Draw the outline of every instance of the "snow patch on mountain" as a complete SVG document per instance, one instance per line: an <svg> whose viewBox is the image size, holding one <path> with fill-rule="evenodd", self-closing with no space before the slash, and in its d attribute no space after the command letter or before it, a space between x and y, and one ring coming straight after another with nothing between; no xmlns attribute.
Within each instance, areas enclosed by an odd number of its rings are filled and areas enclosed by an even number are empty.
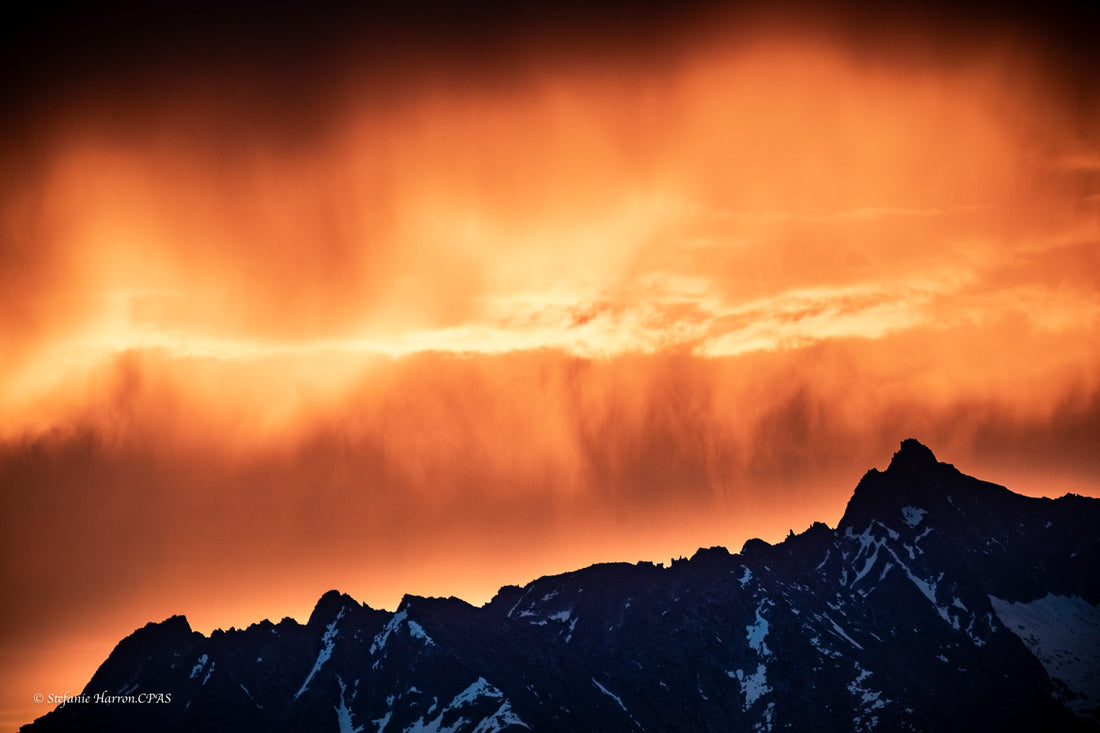
<svg viewBox="0 0 1100 733"><path fill-rule="evenodd" d="M944 578L941 572L935 581L928 581L917 575L890 547L886 545L886 549L916 588L927 598L941 618L956 630L960 629L958 618L948 614L948 606L941 606L937 600L937 589L939 582Z"/></svg>
<svg viewBox="0 0 1100 733"><path fill-rule="evenodd" d="M903 520L909 527L914 528L918 527L927 513L925 509L907 505L902 508Z"/></svg>
<svg viewBox="0 0 1100 733"><path fill-rule="evenodd" d="M209 659L208 655L204 653L198 659L193 667L189 676L192 679L196 678L200 674L201 674L205 666Z"/></svg>
<svg viewBox="0 0 1100 733"><path fill-rule="evenodd" d="M738 581L741 587L743 588L751 581L752 577L751 570L746 566L742 575Z"/></svg>
<svg viewBox="0 0 1100 733"><path fill-rule="evenodd" d="M384 733L393 715L393 710L388 710L382 717L371 721L375 725L377 726L376 733Z"/></svg>
<svg viewBox="0 0 1100 733"><path fill-rule="evenodd" d="M872 673L868 670L864 669L856 662L857 677L848 685L848 691L855 697L858 708L858 712L853 721L853 731L867 731L874 730L878 724L878 717L874 712L885 707L890 701L883 698L882 693L872 689L865 683Z"/></svg>
<svg viewBox="0 0 1100 733"><path fill-rule="evenodd" d="M326 630L322 637L322 645L314 665L307 677L294 697L297 699L306 691L311 681L324 664L331 657L338 634L336 627L344 615L345 609L341 608L338 612L335 618L326 628Z"/></svg>
<svg viewBox="0 0 1100 733"><path fill-rule="evenodd" d="M1051 678L1061 682L1067 689L1063 702L1078 715L1100 718L1100 606L1093 606L1080 597L1049 594L1044 597L1028 602L1013 602L990 596L994 610L1004 626L1018 636L1041 663Z"/></svg>
<svg viewBox="0 0 1100 733"><path fill-rule="evenodd" d="M746 635L749 646L762 656L766 657L772 654L765 643L765 639L769 630L769 625L762 613L762 605L756 609L756 619L755 623L746 626Z"/></svg>
<svg viewBox="0 0 1100 733"><path fill-rule="evenodd" d="M421 625L414 621L408 619L407 623L407 627L411 636L419 639L430 645L434 645L434 642L428 634L426 633Z"/></svg>
<svg viewBox="0 0 1100 733"><path fill-rule="evenodd" d="M863 650L863 646L856 641L834 620L827 614L824 614L823 618L820 616L815 616L820 620L825 620L830 624L831 628L825 630L830 631L842 639L846 641L859 650Z"/></svg>
<svg viewBox="0 0 1100 733"><path fill-rule="evenodd" d="M770 733L774 728L774 724L775 702L769 702L765 708L761 719L754 724L754 733Z"/></svg>
<svg viewBox="0 0 1100 733"><path fill-rule="evenodd" d="M404 625L407 629L410 636L422 641L427 645L435 645L434 641L426 632L420 624L408 618L407 610L400 610L394 614L383 629L373 639L370 648L370 655L374 656L385 647L391 636L395 633Z"/></svg>
<svg viewBox="0 0 1100 733"><path fill-rule="evenodd" d="M760 698L772 690L767 684L766 675L767 670L765 664L759 663L754 673L746 674L741 668L732 672L726 671L729 677L737 679L741 686L745 700L744 707L746 711Z"/></svg>
<svg viewBox="0 0 1100 733"><path fill-rule="evenodd" d="M346 694L347 688L342 678L338 675L336 679L340 690L339 703L334 709L337 715L339 729L339 733L360 733L364 730L364 726L355 726L349 703L354 702L356 696L358 691L358 679L355 683L353 691L350 700L346 698Z"/></svg>
<svg viewBox="0 0 1100 733"><path fill-rule="evenodd" d="M257 708L262 709L263 707L253 697L251 693L242 682L239 686L251 703L252 702Z"/></svg>
<svg viewBox="0 0 1100 733"><path fill-rule="evenodd" d="M486 681L482 676L462 691L434 718L426 723L423 717L406 729L406 733L458 733L467 723L466 717L459 716L450 725L444 725L442 720L450 714L469 707L485 698L502 701L494 713L480 720L476 726L472 729L472 733L497 733L511 726L517 726L530 729L513 711L510 703L501 691ZM388 723L388 714L384 721L374 721Z"/></svg>
<svg viewBox="0 0 1100 733"><path fill-rule="evenodd" d="M615 701L618 705L627 715L629 717L636 727L641 728L637 721L630 712L620 697L612 692L593 677L591 679L594 686L600 691Z"/></svg>
<svg viewBox="0 0 1100 733"><path fill-rule="evenodd" d="M393 615L381 632L379 632L373 640L370 649L370 655L374 655L385 646L390 636L399 628L401 623L407 618L407 612L404 610L400 610Z"/></svg>
<svg viewBox="0 0 1100 733"><path fill-rule="evenodd" d="M624 712L629 712L620 697L611 692L603 685L594 678L591 679L594 686L607 696L613 699Z"/></svg>

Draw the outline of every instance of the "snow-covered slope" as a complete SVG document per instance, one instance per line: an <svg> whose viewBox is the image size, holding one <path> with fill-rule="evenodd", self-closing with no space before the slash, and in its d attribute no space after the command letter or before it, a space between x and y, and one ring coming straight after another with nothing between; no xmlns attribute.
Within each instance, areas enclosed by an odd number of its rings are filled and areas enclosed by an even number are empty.
<svg viewBox="0 0 1100 733"><path fill-rule="evenodd" d="M1027 602L1011 602L994 597L989 597L1000 620L1007 629L1018 635L1043 666L1053 681L1061 686L1057 694L1071 710L1100 720L1100 604L1091 603L1079 597L1049 594L1044 597Z"/></svg>

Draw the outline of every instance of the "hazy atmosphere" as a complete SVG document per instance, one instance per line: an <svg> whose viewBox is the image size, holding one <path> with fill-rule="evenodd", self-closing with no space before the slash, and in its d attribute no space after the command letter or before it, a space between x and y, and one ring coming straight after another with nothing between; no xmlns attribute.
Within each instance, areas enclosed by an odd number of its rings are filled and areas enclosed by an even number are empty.
<svg viewBox="0 0 1100 733"><path fill-rule="evenodd" d="M48 711L31 694L80 690L120 637L178 612L202 632L290 615L301 620L329 587L391 610L405 592L486 602L499 586L604 560L667 560L704 546L779 539L818 520L834 525L862 472L886 464L902 438L915 437L962 470L1030 495L1100 494L1100 88L1069 11L984 22L965 11L865 17L804 3L773 14L641 8L630 14L569 8L523 12L488 6L430 16L326 7L311 18L170 4L153 14L38 12L5 32L0 164L0 511L0 728L13 729Z"/></svg>

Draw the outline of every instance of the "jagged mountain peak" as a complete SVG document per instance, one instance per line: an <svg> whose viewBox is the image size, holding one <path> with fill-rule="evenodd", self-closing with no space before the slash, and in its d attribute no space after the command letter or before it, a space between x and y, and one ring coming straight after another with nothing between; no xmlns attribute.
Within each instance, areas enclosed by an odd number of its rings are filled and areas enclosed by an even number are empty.
<svg viewBox="0 0 1100 733"><path fill-rule="evenodd" d="M838 527L842 530L862 527L872 520L889 521L895 519L906 506L925 512L931 510L940 515L954 513L954 494L961 497L967 502L971 501L965 495L981 487L994 486L964 475L951 464L940 462L929 448L914 438L903 439L885 472L872 468L861 478L850 499Z"/></svg>
<svg viewBox="0 0 1100 733"><path fill-rule="evenodd" d="M158 645L185 639L190 636L193 632L187 619L184 615L174 615L161 622L151 622L139 629L126 640L137 646L143 646L154 648Z"/></svg>
<svg viewBox="0 0 1100 733"><path fill-rule="evenodd" d="M932 450L914 438L906 438L901 442L899 450L894 453L887 472L914 471L922 471L933 470L939 463Z"/></svg>
<svg viewBox="0 0 1100 733"><path fill-rule="evenodd" d="M739 554L743 557L748 558L758 557L766 554L772 550L774 546L770 543L760 538L750 538L743 543L741 550Z"/></svg>
<svg viewBox="0 0 1100 733"><path fill-rule="evenodd" d="M405 594L398 605L397 613L404 613L411 617L425 616L429 617L443 613L464 613L477 610L475 606L460 598L452 596L444 597L424 596Z"/></svg>
<svg viewBox="0 0 1100 733"><path fill-rule="evenodd" d="M357 601L349 595L336 590L329 590L319 598L307 622L308 627L324 626L329 623L344 609L365 609L370 610L368 606Z"/></svg>
<svg viewBox="0 0 1100 733"><path fill-rule="evenodd" d="M1077 497L1035 500L965 475L913 439L903 441L886 471L870 470L859 483L837 530L818 522L776 544L750 539L738 555L714 546L665 567L646 563L605 563L500 589L491 602L478 608L459 599L404 596L395 612L375 610L334 589L321 595L306 626L287 620L202 636L180 616L145 626L120 643L85 690L122 695L158 689L172 694L171 706L66 705L29 726L33 732L156 730L174 733L217 731L471 731L800 730L1100 730L1100 693L1090 681L1100 677L1100 500Z"/></svg>
<svg viewBox="0 0 1100 733"><path fill-rule="evenodd" d="M698 566L717 566L727 564L732 556L726 547L717 546L708 548L699 548L690 559L692 563Z"/></svg>

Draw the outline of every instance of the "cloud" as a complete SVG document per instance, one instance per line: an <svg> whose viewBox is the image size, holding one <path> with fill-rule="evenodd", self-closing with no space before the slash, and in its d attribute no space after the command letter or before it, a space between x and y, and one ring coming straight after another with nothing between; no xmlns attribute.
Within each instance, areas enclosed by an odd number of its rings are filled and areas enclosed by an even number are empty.
<svg viewBox="0 0 1100 733"><path fill-rule="evenodd" d="M1073 154L1067 154L1056 159L1052 165L1057 168L1076 173L1095 173L1100 172L1100 154L1092 151Z"/></svg>
<svg viewBox="0 0 1100 733"><path fill-rule="evenodd" d="M99 398L79 420L36 437L5 442L0 460L3 483L5 585L27 601L6 610L2 627L9 636L59 619L44 613L61 588L100 613L120 613L145 592L171 600L163 588L209 586L240 597L258 592L278 575L309 597L318 578L346 577L364 598L389 604L446 552L495 561L492 578L436 580L433 591L483 597L502 582L523 580L536 568L566 567L581 549L594 559L661 558L663 552L687 552L705 540L736 545L752 534L778 538L789 526L835 519L859 474L888 457L900 438L915 435L961 467L991 466L997 479L1022 478L1021 490L1050 492L1036 476L1054 476L1058 487L1087 487L1100 473L1090 447L1100 386L1088 370L1096 353L1052 353L1043 333L1017 332L1014 344L972 330L826 342L791 353L767 352L718 360L671 354L591 360L551 351L460 357L427 353L360 369L356 386L324 400L317 370L298 373L275 361L268 374L232 363L135 355L116 362L92 391ZM298 407L287 414L267 404L278 389L299 393ZM396 558L402 573L385 569Z"/></svg>

